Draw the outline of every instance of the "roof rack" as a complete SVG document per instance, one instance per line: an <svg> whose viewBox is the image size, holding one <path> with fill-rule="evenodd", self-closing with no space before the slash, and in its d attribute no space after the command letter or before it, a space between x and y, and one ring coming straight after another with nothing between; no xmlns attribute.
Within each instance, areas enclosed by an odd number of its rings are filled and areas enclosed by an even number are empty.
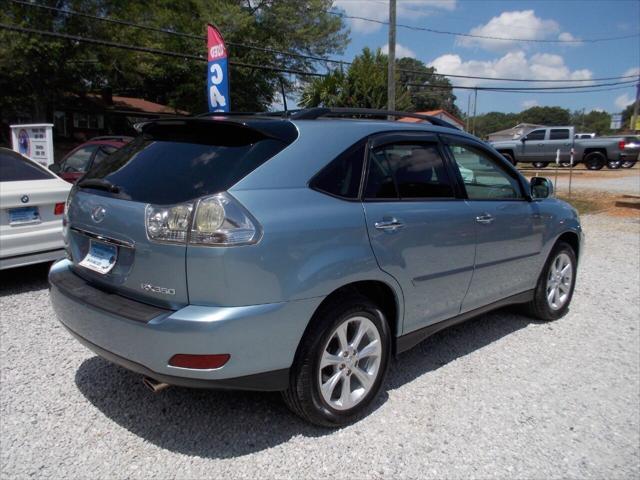
<svg viewBox="0 0 640 480"><path fill-rule="evenodd" d="M90 139L91 141L98 140L114 140L119 139L124 141L125 140L133 140L133 136L123 135L108 135L106 136L101 136L93 137Z"/></svg>
<svg viewBox="0 0 640 480"><path fill-rule="evenodd" d="M346 117L353 116L394 117L406 117L429 121L433 125L448 128L458 129L455 126L445 121L433 116L407 112L378 109L356 108L336 108L317 107L298 111L291 115L291 119L298 120L316 119L322 117L335 117L342 116Z"/></svg>

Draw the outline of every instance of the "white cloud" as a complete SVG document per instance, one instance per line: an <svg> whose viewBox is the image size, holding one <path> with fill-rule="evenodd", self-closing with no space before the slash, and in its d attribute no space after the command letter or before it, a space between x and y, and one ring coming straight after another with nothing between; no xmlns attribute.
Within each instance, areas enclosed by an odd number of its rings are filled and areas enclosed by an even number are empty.
<svg viewBox="0 0 640 480"><path fill-rule="evenodd" d="M614 103L616 107L620 110L623 110L630 104L635 100L629 93L624 93L616 98Z"/></svg>
<svg viewBox="0 0 640 480"><path fill-rule="evenodd" d="M387 0L334 0L333 7L344 11L347 15L367 18L383 22L388 21L389 5ZM453 11L456 6L457 0L398 0L396 10L397 19L414 19L427 16L438 10ZM371 33L387 27L381 24L358 19L346 19L354 32L363 33Z"/></svg>
<svg viewBox="0 0 640 480"><path fill-rule="evenodd" d="M407 57L416 58L416 53L409 48L399 43L396 43L396 51L395 49L396 58L400 58ZM381 49L383 54L388 54L388 42Z"/></svg>
<svg viewBox="0 0 640 480"><path fill-rule="evenodd" d="M536 16L534 10L502 12L499 16L493 18L487 23L471 29L470 34L490 37L507 38L516 38L530 40L540 40L554 38L557 34L562 40L575 39L569 32L560 32L560 25L554 20L547 20ZM490 50L501 51L511 49L520 42L512 41L465 37L459 36L456 44L469 47L478 46Z"/></svg>
<svg viewBox="0 0 640 480"><path fill-rule="evenodd" d="M558 40L568 43L562 44L565 46L579 46L583 45L583 43L580 38L576 37L570 33L568 32L563 32L558 35Z"/></svg>
<svg viewBox="0 0 640 480"><path fill-rule="evenodd" d="M485 61L473 60L463 61L458 54L445 54L430 62L429 66L434 66L439 73L448 74L479 76L495 78L509 78L547 80L588 80L592 78L592 72L587 69L582 69L571 71L565 64L562 56L554 54L535 54L529 57L522 51L507 52L503 57ZM490 80L462 79L454 79L454 83L463 86L475 86L484 84L498 85ZM590 82L580 82L579 85L588 85ZM565 86L576 85L569 82Z"/></svg>
<svg viewBox="0 0 640 480"><path fill-rule="evenodd" d="M640 76L640 67L633 67L629 69L622 75L625 76Z"/></svg>
<svg viewBox="0 0 640 480"><path fill-rule="evenodd" d="M529 100L526 100L522 102L522 106L525 110L526 109L539 105L537 100L533 99Z"/></svg>

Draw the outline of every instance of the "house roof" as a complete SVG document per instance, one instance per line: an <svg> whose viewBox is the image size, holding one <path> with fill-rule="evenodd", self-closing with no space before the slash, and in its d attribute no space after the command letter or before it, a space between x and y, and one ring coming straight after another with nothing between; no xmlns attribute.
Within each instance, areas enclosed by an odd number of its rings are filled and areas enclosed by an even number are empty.
<svg viewBox="0 0 640 480"><path fill-rule="evenodd" d="M464 125L463 121L447 111L443 109L439 109L437 110L427 111L415 112L416 114L433 116L437 116L442 115L448 118L459 125ZM418 118L408 117L403 117L397 120L400 121L410 123L416 123L424 121Z"/></svg>
<svg viewBox="0 0 640 480"><path fill-rule="evenodd" d="M103 95L95 93L89 93L85 95L70 94L66 98L66 103L68 107L77 108L83 108L91 110L100 109L98 110L117 111L134 114L171 115L188 115L188 112L140 98L113 95L110 99L106 99Z"/></svg>

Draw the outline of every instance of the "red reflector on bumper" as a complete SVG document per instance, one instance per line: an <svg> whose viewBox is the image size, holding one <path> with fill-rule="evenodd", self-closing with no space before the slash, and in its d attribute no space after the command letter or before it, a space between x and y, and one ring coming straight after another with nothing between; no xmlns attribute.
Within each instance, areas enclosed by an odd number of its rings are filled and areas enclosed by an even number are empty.
<svg viewBox="0 0 640 480"><path fill-rule="evenodd" d="M54 207L54 215L63 215L64 213L65 203L56 203Z"/></svg>
<svg viewBox="0 0 640 480"><path fill-rule="evenodd" d="M230 354L207 354L203 355L185 354L175 354L169 361L169 365L175 367L195 369L212 369L219 368L226 364L230 358Z"/></svg>

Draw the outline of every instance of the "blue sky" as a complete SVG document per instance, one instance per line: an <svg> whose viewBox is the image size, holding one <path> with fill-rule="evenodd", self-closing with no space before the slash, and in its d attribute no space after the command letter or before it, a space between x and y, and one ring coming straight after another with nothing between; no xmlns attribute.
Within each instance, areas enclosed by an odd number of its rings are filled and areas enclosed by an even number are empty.
<svg viewBox="0 0 640 480"><path fill-rule="evenodd" d="M412 56L435 67L442 73L497 77L551 79L586 79L637 74L640 63L640 37L597 43L557 44L508 42L472 39L397 28L397 55ZM640 31L640 0L501 0L398 0L397 23L489 36L541 39L584 39L632 34ZM571 109L602 109L612 113L619 112L635 98L635 86L618 90L594 93L568 94L527 94L483 92L478 93L478 113L490 111L516 112L533 105L558 105ZM349 61L365 47L375 48L387 46L388 26L355 20L345 20L351 31L351 41L343 57ZM350 15L388 21L388 0L334 0L334 8ZM452 79L452 83L470 86L514 86L505 82ZM466 112L468 91L456 90L458 106ZM550 84L536 83L517 86L544 86Z"/></svg>

